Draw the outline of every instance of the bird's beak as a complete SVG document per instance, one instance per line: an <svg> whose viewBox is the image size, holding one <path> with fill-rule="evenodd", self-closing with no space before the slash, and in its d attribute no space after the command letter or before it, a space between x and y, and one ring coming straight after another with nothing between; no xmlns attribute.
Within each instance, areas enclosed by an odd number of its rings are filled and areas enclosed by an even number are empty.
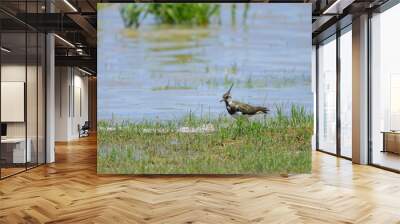
<svg viewBox="0 0 400 224"><path fill-rule="evenodd" d="M218 102L223 102L225 100L223 99L222 99Z"/></svg>

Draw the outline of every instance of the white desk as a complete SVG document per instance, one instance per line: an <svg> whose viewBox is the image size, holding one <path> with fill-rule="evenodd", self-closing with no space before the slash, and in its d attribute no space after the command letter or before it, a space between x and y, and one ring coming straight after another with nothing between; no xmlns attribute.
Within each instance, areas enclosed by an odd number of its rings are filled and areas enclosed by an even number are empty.
<svg viewBox="0 0 400 224"><path fill-rule="evenodd" d="M26 152L25 149L25 138L4 138L6 139L1 139L1 144L8 145L15 145L12 149L13 153L12 154L13 157L12 162L15 163L20 163L31 162L31 145L32 143L30 138L27 138L27 143Z"/></svg>

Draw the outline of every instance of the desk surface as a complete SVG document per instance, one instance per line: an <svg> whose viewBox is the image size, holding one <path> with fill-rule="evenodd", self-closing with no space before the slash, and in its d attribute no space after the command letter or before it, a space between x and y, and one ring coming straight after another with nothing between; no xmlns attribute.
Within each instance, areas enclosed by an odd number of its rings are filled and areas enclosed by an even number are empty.
<svg viewBox="0 0 400 224"><path fill-rule="evenodd" d="M400 131L396 131L398 130L394 131L382 131L380 132L385 134L387 133L388 134L400 134Z"/></svg>
<svg viewBox="0 0 400 224"><path fill-rule="evenodd" d="M4 138L6 139L1 139L1 143L18 143L25 142L25 138Z"/></svg>

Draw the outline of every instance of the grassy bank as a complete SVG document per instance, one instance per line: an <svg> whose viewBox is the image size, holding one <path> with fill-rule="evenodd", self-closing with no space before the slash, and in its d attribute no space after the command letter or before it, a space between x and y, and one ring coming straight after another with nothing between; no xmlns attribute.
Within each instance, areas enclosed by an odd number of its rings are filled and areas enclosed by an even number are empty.
<svg viewBox="0 0 400 224"><path fill-rule="evenodd" d="M250 121L242 119L234 120L228 117L223 117L212 119L198 118L191 115L176 121L158 122L145 121L138 123L113 124L109 121L99 121L98 145L98 173L140 174L181 174L185 173L204 174L260 174L283 173L298 173L311 172L311 155L312 115L297 107L292 107L291 115L284 115L279 108L275 117L269 118L262 118L256 121ZM199 130L191 132L182 132L182 127L191 130Z"/></svg>

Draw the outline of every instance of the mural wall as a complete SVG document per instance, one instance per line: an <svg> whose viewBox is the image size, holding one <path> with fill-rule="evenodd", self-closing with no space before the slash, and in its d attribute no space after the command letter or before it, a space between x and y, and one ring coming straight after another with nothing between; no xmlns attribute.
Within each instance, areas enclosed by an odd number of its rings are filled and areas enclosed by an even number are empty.
<svg viewBox="0 0 400 224"><path fill-rule="evenodd" d="M98 4L98 172L106 174L270 174L311 172L311 138L313 131L313 99L311 88L311 4L275 4L259 3L255 4L177 3L146 3L108 4Z"/></svg>

